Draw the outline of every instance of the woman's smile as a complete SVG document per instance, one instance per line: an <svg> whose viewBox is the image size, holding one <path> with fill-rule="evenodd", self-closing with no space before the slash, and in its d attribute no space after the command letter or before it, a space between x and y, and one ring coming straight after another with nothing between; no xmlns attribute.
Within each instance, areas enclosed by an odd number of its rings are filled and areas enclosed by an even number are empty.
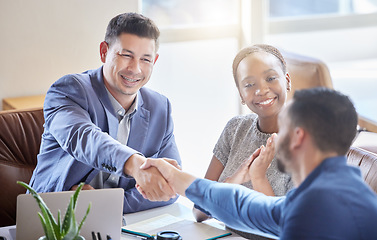
<svg viewBox="0 0 377 240"><path fill-rule="evenodd" d="M277 98L277 96L275 97L267 98L267 99L256 102L255 103L256 106L263 107L267 107L272 106L275 102Z"/></svg>

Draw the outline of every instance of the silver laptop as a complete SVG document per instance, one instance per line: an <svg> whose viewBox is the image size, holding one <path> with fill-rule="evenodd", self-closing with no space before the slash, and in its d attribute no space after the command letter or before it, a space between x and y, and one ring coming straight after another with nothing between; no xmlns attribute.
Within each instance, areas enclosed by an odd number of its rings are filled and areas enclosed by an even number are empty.
<svg viewBox="0 0 377 240"><path fill-rule="evenodd" d="M108 234L113 239L120 239L123 214L123 210L124 190L120 188L113 188L109 189L89 190L81 191L78 197L76 209L76 220L79 225L86 212L89 203L92 203L91 209L83 226L80 233L85 239L92 239L92 231L96 233L99 232L104 240ZM22 194L17 197L16 236L16 240L37 239L45 234L44 233L38 214L40 210L35 199L29 194ZM41 193L40 195L47 205L55 218L56 220L59 208L63 219L70 198L74 191L61 192Z"/></svg>

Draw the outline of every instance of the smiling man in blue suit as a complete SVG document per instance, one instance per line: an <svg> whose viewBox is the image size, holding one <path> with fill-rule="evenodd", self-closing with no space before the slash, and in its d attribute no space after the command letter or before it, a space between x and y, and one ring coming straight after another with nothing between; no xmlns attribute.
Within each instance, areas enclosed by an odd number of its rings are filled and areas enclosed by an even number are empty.
<svg viewBox="0 0 377 240"><path fill-rule="evenodd" d="M159 31L157 27L150 19L135 13L125 13L114 17L108 25L104 41L100 45L100 55L103 66L95 70L90 70L80 74L73 74L62 77L51 86L47 93L44 105L45 122L38 162L30 182L31 186L39 192L74 190L80 182L86 182L85 189L120 187L125 189L124 209L125 213L138 211L169 204L176 200L175 194L157 169L140 170L139 168L147 158L172 158L181 163L174 137L170 102L165 96L143 87L149 80L157 58ZM135 184L141 186L150 200L144 199L135 188Z"/></svg>

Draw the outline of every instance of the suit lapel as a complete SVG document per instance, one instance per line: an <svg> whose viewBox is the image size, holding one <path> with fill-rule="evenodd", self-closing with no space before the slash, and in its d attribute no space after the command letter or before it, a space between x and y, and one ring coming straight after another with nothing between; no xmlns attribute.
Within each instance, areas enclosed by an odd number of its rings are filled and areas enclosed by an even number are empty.
<svg viewBox="0 0 377 240"><path fill-rule="evenodd" d="M91 72L90 76L93 88L98 96L99 99L103 106L106 116L108 124L108 131L109 135L115 139L117 138L117 133L119 121L109 99L107 91L104 84L104 81L102 73L102 67L100 67L100 68Z"/></svg>
<svg viewBox="0 0 377 240"><path fill-rule="evenodd" d="M131 122L130 133L127 145L128 146L136 150L141 151L143 150L143 146L147 135L149 125L150 117L150 111L143 106L143 100L139 90L138 95L138 109L133 117L132 116Z"/></svg>

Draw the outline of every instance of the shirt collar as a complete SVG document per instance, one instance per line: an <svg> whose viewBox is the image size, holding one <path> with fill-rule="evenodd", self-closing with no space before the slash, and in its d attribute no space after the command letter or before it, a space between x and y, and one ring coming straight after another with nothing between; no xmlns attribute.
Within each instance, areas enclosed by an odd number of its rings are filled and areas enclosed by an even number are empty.
<svg viewBox="0 0 377 240"><path fill-rule="evenodd" d="M127 115L129 115L131 118L137 110L138 102L138 94L136 94L135 98L128 111L122 107L120 103L114 98L107 88L106 88L111 104L114 110L117 114L118 115L118 119L120 119Z"/></svg>
<svg viewBox="0 0 377 240"><path fill-rule="evenodd" d="M300 193L305 190L317 179L319 175L324 173L327 169L336 168L347 165L347 160L346 156L337 156L335 157L331 157L326 159L322 161L322 163L314 169L298 187L293 189L287 193L287 198L291 199L291 200L295 198Z"/></svg>

